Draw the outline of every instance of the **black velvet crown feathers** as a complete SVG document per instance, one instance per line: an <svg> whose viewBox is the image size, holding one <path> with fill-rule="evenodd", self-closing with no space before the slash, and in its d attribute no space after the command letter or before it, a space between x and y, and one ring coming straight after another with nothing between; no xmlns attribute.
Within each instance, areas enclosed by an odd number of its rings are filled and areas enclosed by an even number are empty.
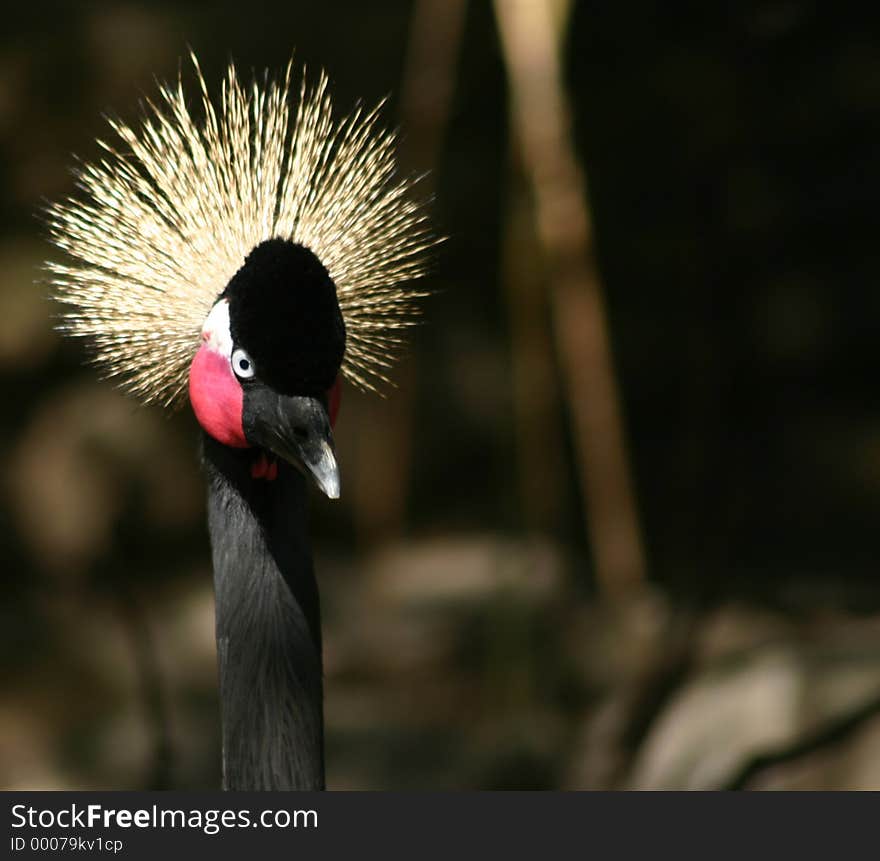
<svg viewBox="0 0 880 861"><path fill-rule="evenodd" d="M346 331L334 284L326 269L314 253L303 245L279 238L261 242L248 254L243 265L230 280L223 294L230 304L230 328L234 344L247 352L253 361L258 379L282 394L320 397L331 388L339 372L345 350Z"/></svg>

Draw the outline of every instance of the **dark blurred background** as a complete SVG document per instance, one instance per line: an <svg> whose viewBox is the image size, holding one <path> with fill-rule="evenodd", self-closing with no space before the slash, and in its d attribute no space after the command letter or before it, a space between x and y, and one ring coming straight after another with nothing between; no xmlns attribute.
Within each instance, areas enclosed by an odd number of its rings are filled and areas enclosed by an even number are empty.
<svg viewBox="0 0 880 861"><path fill-rule="evenodd" d="M56 336L39 265L53 255L40 220L40 206L73 192L73 158L96 159L106 113L137 121L138 105L193 47L214 93L230 57L243 70L283 67L288 58L328 71L338 112L388 96L385 121L402 128L400 158L406 172L432 171L422 185L443 243L436 255L424 319L385 399L345 390L338 430L343 500L314 499L313 524L325 622L328 785L332 788L880 788L880 597L876 565L880 486L877 211L880 203L880 21L804 0L707 4L426 1L373 3L178 3L31 3L5 9L0 45L0 364L2 391L0 787L7 788L203 788L219 784L219 741L210 568L195 423L187 409L172 416L136 405L84 365L82 347Z"/></svg>

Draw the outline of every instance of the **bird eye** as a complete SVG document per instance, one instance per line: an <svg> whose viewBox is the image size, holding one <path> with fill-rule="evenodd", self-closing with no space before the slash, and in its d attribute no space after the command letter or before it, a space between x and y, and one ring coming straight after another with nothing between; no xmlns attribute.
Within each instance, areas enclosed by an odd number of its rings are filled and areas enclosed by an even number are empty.
<svg viewBox="0 0 880 861"><path fill-rule="evenodd" d="M247 353L243 350L239 348L234 350L232 354L231 361L234 372L239 379L249 379L255 376L255 370L253 362Z"/></svg>

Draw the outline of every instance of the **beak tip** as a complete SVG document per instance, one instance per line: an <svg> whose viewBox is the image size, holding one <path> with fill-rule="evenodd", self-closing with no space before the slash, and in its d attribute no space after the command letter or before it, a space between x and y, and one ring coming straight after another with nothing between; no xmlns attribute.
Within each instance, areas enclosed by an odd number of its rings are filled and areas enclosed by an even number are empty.
<svg viewBox="0 0 880 861"><path fill-rule="evenodd" d="M329 499L334 500L340 498L340 474L332 445L326 439L321 446L321 455L317 463L310 464L311 471L318 485Z"/></svg>

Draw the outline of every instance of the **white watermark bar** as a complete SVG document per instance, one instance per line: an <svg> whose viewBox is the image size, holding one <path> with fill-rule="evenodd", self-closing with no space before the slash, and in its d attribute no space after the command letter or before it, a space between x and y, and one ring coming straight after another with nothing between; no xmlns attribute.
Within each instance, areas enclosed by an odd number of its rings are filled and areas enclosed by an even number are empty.
<svg viewBox="0 0 880 861"><path fill-rule="evenodd" d="M863 840L873 839L877 793L541 793L537 792L435 793L1 792L6 812L5 858L104 857L169 861L206 852L212 860L245 859L379 858L383 861L468 858L543 861L558 858L642 858L668 852L679 858L784 858L802 846L808 857L847 857Z"/></svg>

